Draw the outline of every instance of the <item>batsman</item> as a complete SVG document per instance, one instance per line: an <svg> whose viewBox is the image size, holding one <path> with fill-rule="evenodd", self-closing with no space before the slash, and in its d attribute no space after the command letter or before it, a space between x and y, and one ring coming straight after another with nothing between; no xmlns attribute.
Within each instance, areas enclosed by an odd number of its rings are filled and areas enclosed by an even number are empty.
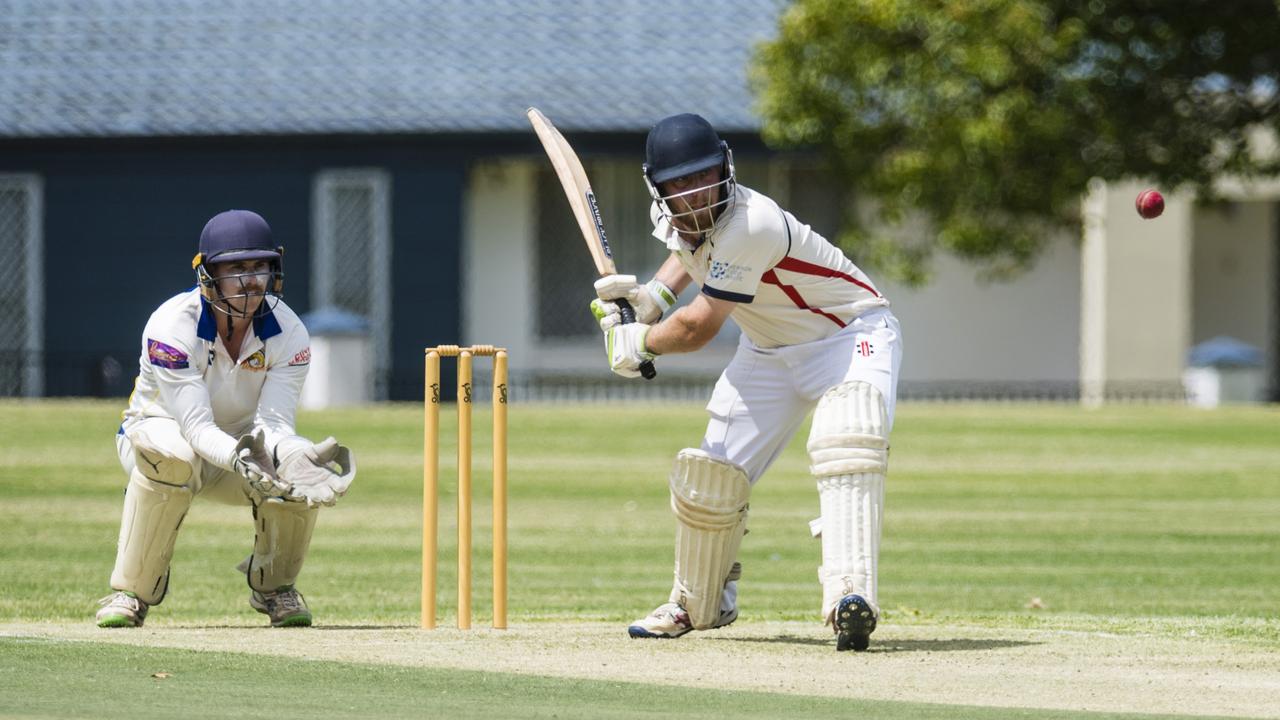
<svg viewBox="0 0 1280 720"><path fill-rule="evenodd" d="M239 567L250 587L250 606L269 617L271 626L310 626L313 616L295 584L308 550L320 506L332 504L347 491L356 473L352 453L331 437L317 444L295 433L295 411L310 362L309 334L295 313L280 300L283 288L282 249L274 244L266 220L250 210L230 210L214 216L203 228L195 258L196 287L170 298L152 314L143 331L139 372L116 442L119 460L128 478L110 595L102 599L95 619L100 627L138 627L164 598L170 585L170 563L182 523L195 497L250 508L254 527L253 550Z"/></svg>
<svg viewBox="0 0 1280 720"><path fill-rule="evenodd" d="M821 514L810 526L821 542L821 616L834 632L837 650L866 650L879 617L877 571L888 454L902 350L899 325L885 297L840 250L766 196L737 183L732 152L708 121L696 114L679 114L660 120L648 133L643 175L652 199L653 236L671 251L653 279L640 286L634 276L612 275L598 280L592 310L604 333L611 370L625 377L638 377L641 364L670 353L694 352L707 345L730 316L742 330L736 354L720 376L706 408L710 418L700 447L679 451L669 477L671 506L676 518L674 583L668 600L627 629L632 638L675 638L692 631L727 626L738 618L739 546L746 531L751 488L772 464L811 411L814 417L807 446ZM686 305L663 318L692 281L702 290ZM637 323L622 323L616 300L625 298L636 310Z"/></svg>

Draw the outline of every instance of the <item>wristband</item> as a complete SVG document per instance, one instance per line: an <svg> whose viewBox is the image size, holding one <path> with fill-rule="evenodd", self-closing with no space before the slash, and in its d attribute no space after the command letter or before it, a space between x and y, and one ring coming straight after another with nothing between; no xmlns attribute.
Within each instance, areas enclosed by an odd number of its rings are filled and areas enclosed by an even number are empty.
<svg viewBox="0 0 1280 720"><path fill-rule="evenodd" d="M677 298L674 292L663 283L656 278L649 281L645 286L655 301L660 310L661 314L665 314L676 302Z"/></svg>

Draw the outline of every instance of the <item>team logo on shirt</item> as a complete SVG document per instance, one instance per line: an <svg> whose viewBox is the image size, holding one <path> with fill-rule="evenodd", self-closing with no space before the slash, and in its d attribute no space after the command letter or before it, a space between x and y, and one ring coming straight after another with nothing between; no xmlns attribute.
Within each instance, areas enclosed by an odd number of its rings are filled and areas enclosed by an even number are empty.
<svg viewBox="0 0 1280 720"><path fill-rule="evenodd" d="M307 365L310 363L311 357L311 349L308 347L295 354L288 364L289 366Z"/></svg>
<svg viewBox="0 0 1280 720"><path fill-rule="evenodd" d="M747 266L735 265L726 262L713 260L710 265L708 275L709 279L737 281L742 279L745 272L749 271L751 268Z"/></svg>
<svg viewBox="0 0 1280 720"><path fill-rule="evenodd" d="M156 340L148 339L147 346L148 360L153 365L169 369L187 369L189 365L189 359L187 354L178 349Z"/></svg>
<svg viewBox="0 0 1280 720"><path fill-rule="evenodd" d="M265 356L262 350L258 350L240 363L240 366L246 369L254 371L260 371L266 368L266 363Z"/></svg>

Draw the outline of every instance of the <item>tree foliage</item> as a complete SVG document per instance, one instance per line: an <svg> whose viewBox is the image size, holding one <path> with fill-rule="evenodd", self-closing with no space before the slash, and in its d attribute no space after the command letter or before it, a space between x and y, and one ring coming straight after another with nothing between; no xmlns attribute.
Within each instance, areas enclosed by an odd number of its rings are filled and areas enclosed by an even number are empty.
<svg viewBox="0 0 1280 720"><path fill-rule="evenodd" d="M767 141L774 145L815 147L827 157L838 180L877 208L868 218L849 210L840 243L860 260L906 282L924 282L932 253L940 247L979 265L991 276L1011 275L1031 265L1054 235L1079 229L1080 201L1091 179L1147 178L1166 190L1191 186L1206 195L1221 175L1256 176L1278 174L1280 164L1251 151L1262 127L1280 130L1280 15L1276 0L797 0L782 14L778 37L760 47L753 70ZM893 230L909 217L927 219L930 231L912 236Z"/></svg>

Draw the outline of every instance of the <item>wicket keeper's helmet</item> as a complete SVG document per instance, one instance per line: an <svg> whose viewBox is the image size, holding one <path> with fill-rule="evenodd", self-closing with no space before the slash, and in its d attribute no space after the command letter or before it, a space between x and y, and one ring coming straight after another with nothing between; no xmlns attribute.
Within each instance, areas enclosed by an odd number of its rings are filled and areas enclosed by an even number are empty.
<svg viewBox="0 0 1280 720"><path fill-rule="evenodd" d="M225 311L226 300L243 296L232 295L223 297L207 267L219 263L253 260L268 260L271 277L267 285L267 295L278 299L283 293L282 247L273 244L270 226L259 214L246 210L228 210L216 215L207 222L200 235L198 251L192 262L192 267L196 270L198 282L207 300L223 302L214 304ZM263 302L259 307L258 314L269 312L274 303Z"/></svg>
<svg viewBox="0 0 1280 720"><path fill-rule="evenodd" d="M662 118L649 132L646 143L646 160L643 166L643 173L651 195L668 221L674 218L692 218L694 213L673 211L669 201L674 198L699 192L707 188L697 188L668 196L662 195L657 186L661 183L716 167L721 167L720 191L717 199L712 205L713 225L726 207L732 207L735 197L736 178L731 150L726 142L722 141L710 123L699 114L685 113ZM712 228L698 228L699 234ZM694 233L676 226L681 232Z"/></svg>

